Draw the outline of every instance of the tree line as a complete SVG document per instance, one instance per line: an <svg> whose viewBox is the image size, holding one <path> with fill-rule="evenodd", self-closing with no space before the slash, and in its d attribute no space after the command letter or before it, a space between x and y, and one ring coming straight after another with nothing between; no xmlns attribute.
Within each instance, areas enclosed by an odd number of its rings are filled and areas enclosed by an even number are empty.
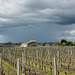
<svg viewBox="0 0 75 75"><path fill-rule="evenodd" d="M75 46L75 42L69 41L65 40L67 39L63 39L59 42L48 42L50 43L45 42L40 45L44 46L48 45L53 46Z"/></svg>

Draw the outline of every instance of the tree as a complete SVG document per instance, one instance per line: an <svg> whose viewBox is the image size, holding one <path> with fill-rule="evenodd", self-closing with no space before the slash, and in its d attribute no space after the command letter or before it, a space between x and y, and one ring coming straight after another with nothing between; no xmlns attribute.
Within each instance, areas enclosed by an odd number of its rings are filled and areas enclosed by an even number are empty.
<svg viewBox="0 0 75 75"><path fill-rule="evenodd" d="M66 43L66 46L73 46L73 43L69 41Z"/></svg>
<svg viewBox="0 0 75 75"><path fill-rule="evenodd" d="M19 47L22 43L20 42L18 43Z"/></svg>
<svg viewBox="0 0 75 75"><path fill-rule="evenodd" d="M68 42L64 39L61 40L61 45L62 43L66 43Z"/></svg>
<svg viewBox="0 0 75 75"><path fill-rule="evenodd" d="M9 45L9 48L12 44L11 40L10 42L7 42L6 45Z"/></svg>
<svg viewBox="0 0 75 75"><path fill-rule="evenodd" d="M42 43L42 46L45 46L46 44L47 43Z"/></svg>
<svg viewBox="0 0 75 75"><path fill-rule="evenodd" d="M49 44L51 47L53 43L51 42Z"/></svg>

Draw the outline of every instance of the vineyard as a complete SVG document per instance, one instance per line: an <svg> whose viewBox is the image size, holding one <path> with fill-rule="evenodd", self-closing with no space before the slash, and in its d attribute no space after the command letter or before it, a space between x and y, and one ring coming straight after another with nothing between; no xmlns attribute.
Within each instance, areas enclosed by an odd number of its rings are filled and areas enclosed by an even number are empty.
<svg viewBox="0 0 75 75"><path fill-rule="evenodd" d="M75 47L73 46L69 47L67 46L53 46L49 47L36 47L20 48L16 47L14 48L10 47L6 48L2 48L1 46L0 51L0 75L75 75Z"/></svg>

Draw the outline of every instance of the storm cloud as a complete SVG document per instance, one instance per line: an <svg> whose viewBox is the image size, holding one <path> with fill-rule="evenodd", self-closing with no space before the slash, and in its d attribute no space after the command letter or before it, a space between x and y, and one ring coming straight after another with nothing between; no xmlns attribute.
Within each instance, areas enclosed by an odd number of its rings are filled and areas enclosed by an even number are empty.
<svg viewBox="0 0 75 75"><path fill-rule="evenodd" d="M0 0L0 35L6 37L4 36L10 37L7 39L11 38L11 39L7 41L14 41L15 43L14 38L15 40L18 38L16 37L20 37L20 39L16 40L26 41L26 40L24 40L25 37L24 35L26 35L27 40L33 39L34 39L38 40L38 36L42 36L40 38L40 41L42 37L43 38L41 42L45 41L49 41L51 39L53 41L57 41L59 40L52 37L54 37L58 38L57 36L61 37L62 35L65 36L62 34L63 30L65 31L64 34L67 31L72 30L71 26L75 27L74 26L75 22L75 0ZM21 36L24 37L24 38L22 38L23 40L21 40L21 39L20 34L18 34L19 33L17 32L21 33ZM33 34L34 31L35 32L34 35L31 35L31 38L27 38L30 37L30 33L31 34ZM38 29L41 33L42 31L43 36L40 35L42 34L38 32ZM23 31L23 32L21 32L24 27L26 29L24 30ZM16 34L17 34L19 35L17 35L18 36L12 37ZM54 29L56 30L51 30L51 29L52 26L53 28ZM56 34L55 32L60 33L56 35L54 34ZM59 28L56 28L55 28L55 25L57 27ZM37 30L35 30L36 28L37 26ZM28 31L27 34L25 32ZM49 40L44 40L47 39ZM68 28L69 26L69 30ZM49 28L50 28L49 30L48 28ZM48 30L47 32L47 28ZM12 32L12 36L11 34ZM62 29L59 29L60 28ZM32 33L31 32L32 30ZM52 36L49 36L50 35ZM48 37L45 37L46 36Z"/></svg>
<svg viewBox="0 0 75 75"><path fill-rule="evenodd" d="M0 3L0 22L3 26L4 25L7 23L12 23L10 24L14 23L17 24L21 23L25 23L25 25L28 23L36 23L34 24L42 22L43 24L43 22L56 23L60 25L70 24L74 24L75 22L75 13L74 15L75 9L75 1L73 0L68 0L70 1L66 0L40 0L42 1L38 0L1 0Z"/></svg>

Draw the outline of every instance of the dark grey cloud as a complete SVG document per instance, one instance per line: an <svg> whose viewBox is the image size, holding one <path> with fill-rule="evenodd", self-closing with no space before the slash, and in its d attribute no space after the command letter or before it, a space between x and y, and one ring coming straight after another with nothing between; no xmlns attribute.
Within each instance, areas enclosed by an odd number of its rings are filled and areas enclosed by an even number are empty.
<svg viewBox="0 0 75 75"><path fill-rule="evenodd" d="M38 0L9 0L11 1L7 0L1 0L0 3L0 23L5 23L1 25L4 25L4 27L7 21L8 25L10 24L14 24L14 26L18 25L17 26L21 23L25 23L26 26L27 22L29 26L29 23L35 23L33 24L40 23L44 23L42 22L47 23L56 23L60 25L70 25L75 23L75 16L74 11L75 13L75 7L74 9L75 5L75 1L73 0L68 0L70 1L64 0L40 0L42 1Z"/></svg>
<svg viewBox="0 0 75 75"><path fill-rule="evenodd" d="M42 42L45 41L50 41L48 40L54 41L58 41L60 39L64 38L64 36L73 36L68 34L70 33L65 33L66 31L70 31L74 30L75 24L75 0L0 0L0 34L1 38L5 37L7 38L3 38L10 41L11 40L15 42L17 38L17 42L20 38L21 41L25 40L24 41L28 40L33 39L37 38L35 39ZM26 39L26 40L23 39L27 38ZM40 40L37 39L40 38Z"/></svg>

